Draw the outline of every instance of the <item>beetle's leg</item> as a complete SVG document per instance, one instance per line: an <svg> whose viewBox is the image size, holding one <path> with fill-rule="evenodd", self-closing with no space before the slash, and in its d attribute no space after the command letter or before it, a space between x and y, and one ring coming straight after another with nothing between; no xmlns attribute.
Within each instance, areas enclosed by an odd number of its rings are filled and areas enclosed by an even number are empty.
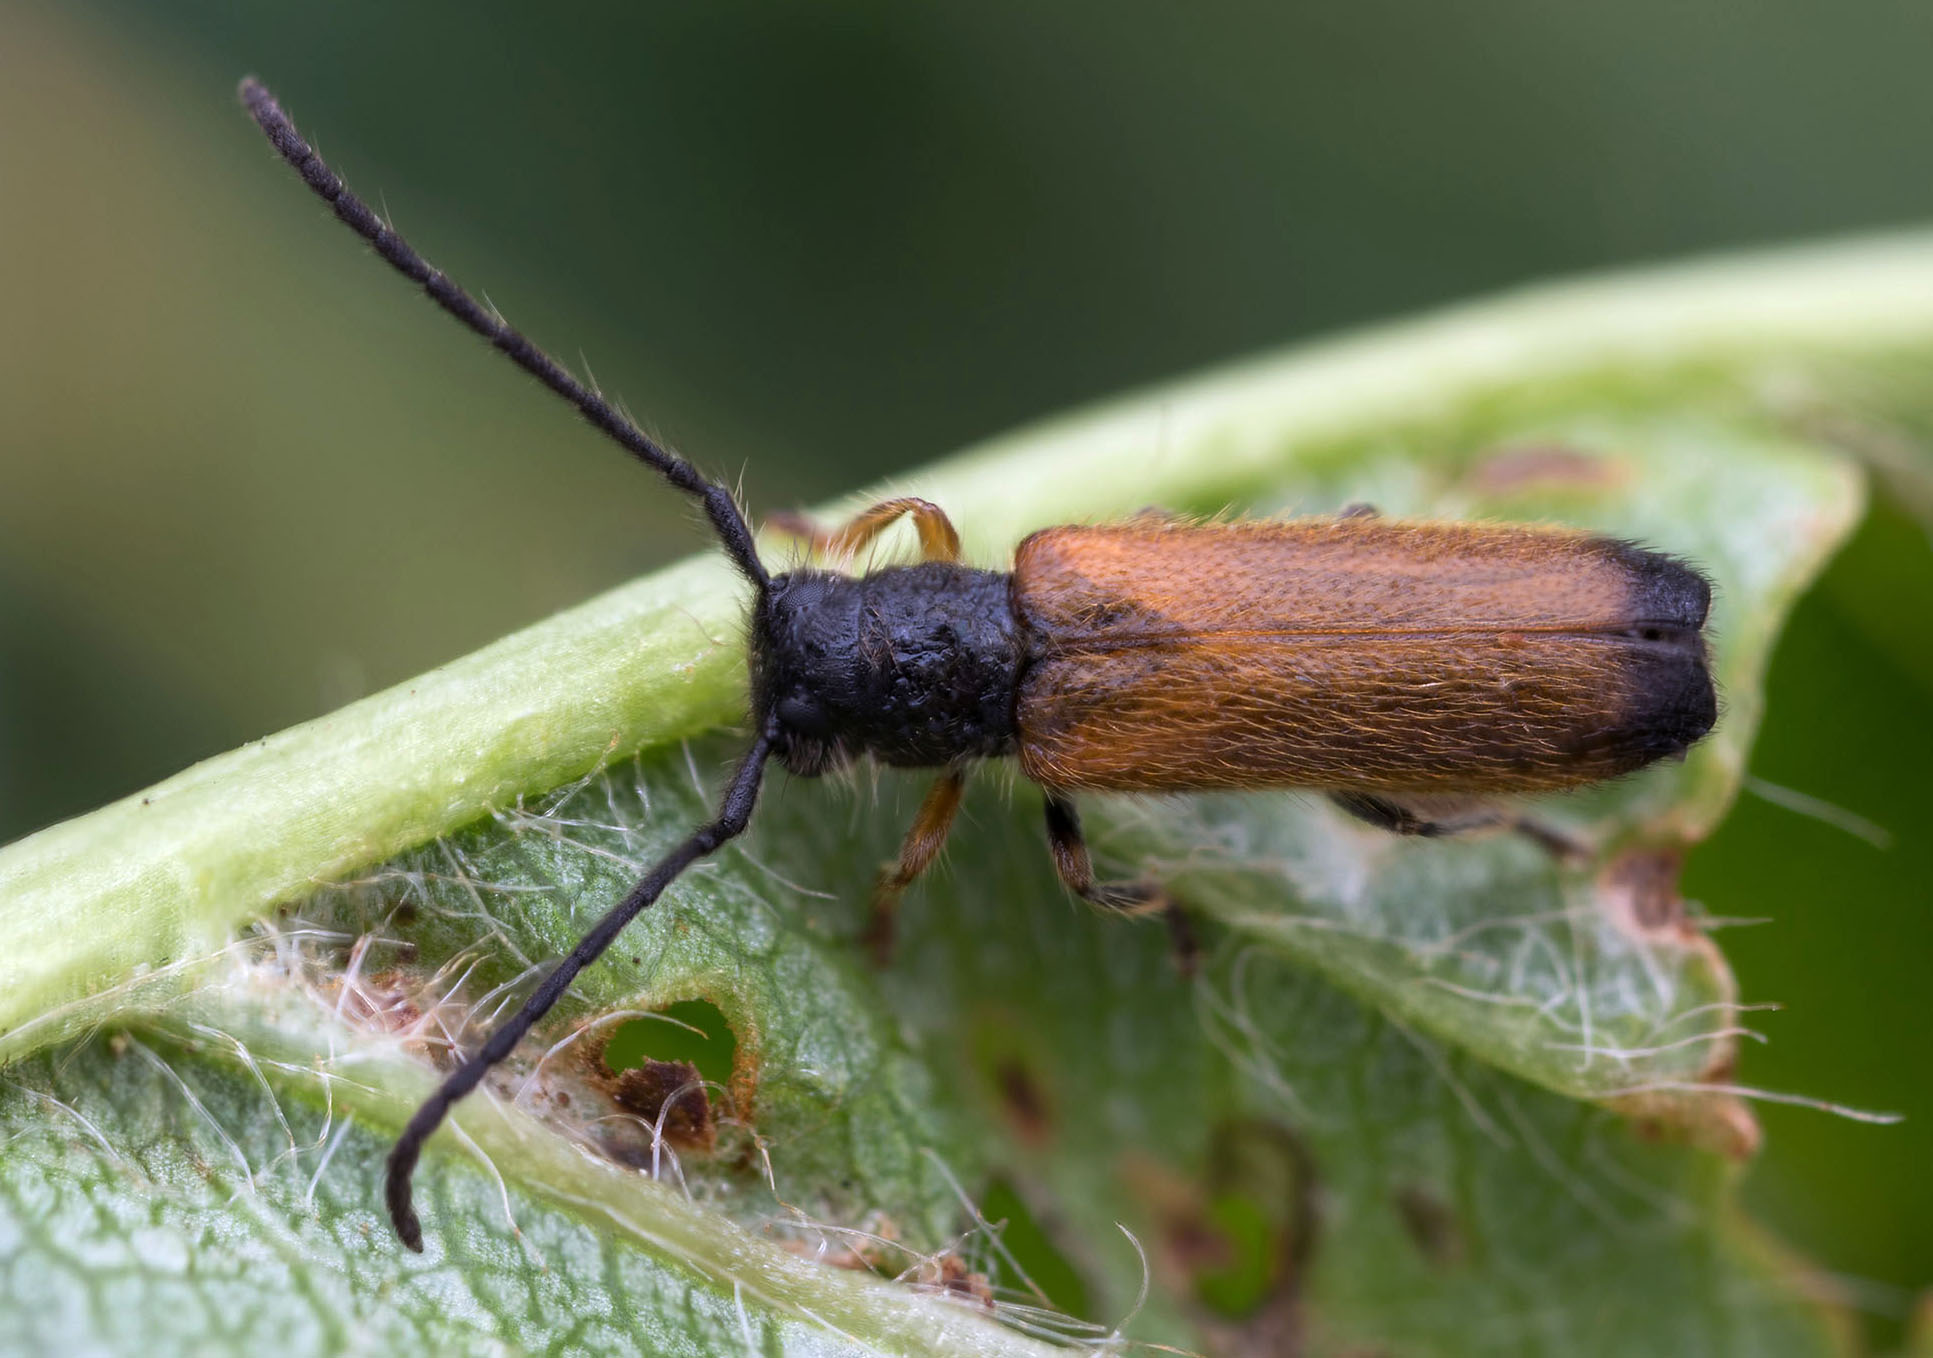
<svg viewBox="0 0 1933 1358"><path fill-rule="evenodd" d="M956 767L944 774L929 790L904 840L897 865L882 870L873 894L871 918L864 938L880 966L889 961L894 939L897 906L902 892L935 860L946 840L961 802L966 779L964 768Z"/></svg>
<svg viewBox="0 0 1933 1358"><path fill-rule="evenodd" d="M1165 910L1170 904L1169 897L1159 886L1151 882L1099 883L1095 881L1091 859L1080 825L1077 811L1071 801L1050 793L1046 795L1045 810L1048 838L1057 873L1069 890L1092 905L1120 914L1132 916Z"/></svg>
<svg viewBox="0 0 1933 1358"><path fill-rule="evenodd" d="M1054 865L1065 886L1081 899L1101 909L1127 916L1162 913L1168 922L1178 965L1186 973L1193 972L1199 951L1192 924L1186 911L1159 885L1151 882L1105 883L1095 882L1091 859L1073 802L1049 792L1045 801L1046 824Z"/></svg>
<svg viewBox="0 0 1933 1358"><path fill-rule="evenodd" d="M809 514L795 510L775 510L766 514L760 522L760 530L777 532L795 540L815 546L828 534Z"/></svg>
<svg viewBox="0 0 1933 1358"><path fill-rule="evenodd" d="M1482 808L1452 817L1432 819L1397 801L1375 795L1352 793L1333 793L1330 799L1347 814L1386 831L1404 836L1439 837L1496 825L1501 817L1493 808Z"/></svg>
<svg viewBox="0 0 1933 1358"><path fill-rule="evenodd" d="M1395 834L1422 837L1445 837L1483 829L1502 828L1524 834L1556 857L1570 862L1589 858L1590 848L1559 829L1492 804L1473 803L1446 814L1429 815L1387 797L1358 793L1334 793L1330 799L1347 814Z"/></svg>
<svg viewBox="0 0 1933 1358"><path fill-rule="evenodd" d="M961 558L959 535L944 511L938 505L918 497L902 497L872 505L837 530L828 530L800 514L784 513L768 516L766 524L805 540L816 550L835 559L853 557L902 515L912 516L919 537L922 560L954 562Z"/></svg>
<svg viewBox="0 0 1933 1358"><path fill-rule="evenodd" d="M901 515L911 515L918 535L923 560L953 562L960 560L961 546L957 531L944 511L932 502L916 497L904 497L879 503L864 511L832 535L829 551L836 556L854 556Z"/></svg>

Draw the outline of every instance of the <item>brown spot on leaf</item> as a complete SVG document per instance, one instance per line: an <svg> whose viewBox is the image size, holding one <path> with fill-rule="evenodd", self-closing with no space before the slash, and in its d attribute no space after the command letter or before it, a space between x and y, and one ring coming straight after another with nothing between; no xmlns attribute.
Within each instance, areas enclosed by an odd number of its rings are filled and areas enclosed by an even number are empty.
<svg viewBox="0 0 1933 1358"><path fill-rule="evenodd" d="M1740 1097L1725 1090L1737 1060L1737 1038L1717 1034L1736 1025L1736 984L1719 949L1688 914L1678 884L1684 855L1677 849L1638 846L1610 860L1596 882L1596 897L1607 918L1640 946L1697 955L1719 987L1720 999L1703 1015L1710 1038L1701 1045L1702 1063L1668 1088L1641 1090L1605 1100L1606 1105L1630 1119L1639 1135L1691 1144L1738 1161L1754 1155L1763 1139L1755 1117ZM1696 1035L1683 1023L1674 1032L1680 1039Z"/></svg>
<svg viewBox="0 0 1933 1358"><path fill-rule="evenodd" d="M1739 1096L1726 1091L1722 1084L1714 1084L1709 1092L1694 1089L1649 1091L1624 1095L1607 1101L1608 1106L1630 1120L1637 1135L1663 1142L1689 1144L1737 1162L1754 1157L1762 1143L1762 1132L1750 1107Z"/></svg>
<svg viewBox="0 0 1933 1358"><path fill-rule="evenodd" d="M715 1144L716 1132L709 1095L696 1067L686 1062L646 1060L642 1065L617 1074L612 1090L613 1100L622 1108L644 1120L667 1144L683 1149L711 1150Z"/></svg>
<svg viewBox="0 0 1933 1358"><path fill-rule="evenodd" d="M1612 920L1643 941L1685 944L1703 936L1688 919L1678 883L1683 861L1682 853L1674 849L1632 849L1611 860L1598 880L1598 894Z"/></svg>
<svg viewBox="0 0 1933 1358"><path fill-rule="evenodd" d="M984 1273L971 1270L963 1258L950 1252L924 1261L910 1274L910 1280L917 1286L940 1291L975 1303L989 1310L993 1309L994 1298L989 1279Z"/></svg>
<svg viewBox="0 0 1933 1358"><path fill-rule="evenodd" d="M905 1258L905 1252L895 1248L902 1235L897 1222L886 1213L875 1210L867 1215L858 1233L848 1237L840 1248L828 1251L823 1234L816 1234L810 1239L787 1237L780 1239L781 1246L789 1251L835 1268L888 1274L888 1263L896 1265Z"/></svg>
<svg viewBox="0 0 1933 1358"><path fill-rule="evenodd" d="M993 1310L994 1292L986 1274L972 1270L964 1258L951 1251L919 1259L911 1268L903 1268L908 1252L894 1247L901 1237L897 1223L883 1212L870 1213L861 1227L842 1248L827 1252L824 1239L785 1239L780 1242L786 1250L835 1268L893 1276L922 1289L945 1292Z"/></svg>
<svg viewBox="0 0 1933 1358"><path fill-rule="evenodd" d="M1465 1251L1464 1235L1449 1204L1428 1188L1415 1184L1402 1186L1394 1195L1394 1205L1408 1237L1430 1264L1438 1268L1453 1267L1462 1261Z"/></svg>
<svg viewBox="0 0 1933 1358"><path fill-rule="evenodd" d="M423 1012L418 1000L415 980L400 969L388 969L356 977L351 984L347 978L337 978L337 1010L348 1022L366 1028L389 1033L410 1031L419 1025Z"/></svg>
<svg viewBox="0 0 1933 1358"><path fill-rule="evenodd" d="M1236 1247L1227 1233L1210 1220L1204 1209L1195 1208L1169 1214L1163 1224L1163 1241L1169 1254L1182 1271L1196 1275L1224 1270L1235 1264Z"/></svg>
<svg viewBox="0 0 1933 1358"><path fill-rule="evenodd" d="M1018 1057L1010 1057L1000 1062L994 1073L1002 1107L1017 1136L1024 1142L1038 1146L1047 1140L1052 1130L1052 1118L1047 1105L1047 1096L1031 1070Z"/></svg>
<svg viewBox="0 0 1933 1358"><path fill-rule="evenodd" d="M1595 490L1613 487L1625 481L1628 470L1617 461L1562 444L1533 444L1505 448L1492 454L1477 465L1472 478L1476 490L1489 495L1503 495L1539 490Z"/></svg>
<svg viewBox="0 0 1933 1358"><path fill-rule="evenodd" d="M721 1020L731 1032L734 1044L731 1076L728 1085L731 1109L734 1116L749 1124L754 1116L761 1068L760 1030L749 1007L705 999L718 1008Z"/></svg>
<svg viewBox="0 0 1933 1358"><path fill-rule="evenodd" d="M1298 1290L1285 1289L1275 1294L1262 1309L1238 1324L1211 1320L1202 1326L1207 1358L1296 1358L1306 1351L1304 1308Z"/></svg>

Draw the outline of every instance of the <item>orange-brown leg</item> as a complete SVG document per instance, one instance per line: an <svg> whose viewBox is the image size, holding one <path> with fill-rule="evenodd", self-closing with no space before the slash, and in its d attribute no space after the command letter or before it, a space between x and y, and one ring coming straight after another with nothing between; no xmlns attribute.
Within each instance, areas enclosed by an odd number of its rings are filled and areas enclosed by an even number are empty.
<svg viewBox="0 0 1933 1358"><path fill-rule="evenodd" d="M836 530L827 530L802 515L786 513L769 516L765 523L806 540L816 550L835 558L851 558L868 545L897 519L908 514L913 518L924 560L957 561L961 553L959 537L949 518L939 506L918 497L901 497L873 505Z"/></svg>
<svg viewBox="0 0 1933 1358"><path fill-rule="evenodd" d="M1065 886L1086 902L1114 913L1130 916L1159 913L1165 916L1170 929L1177 962L1184 973L1192 973L1200 951L1188 913L1160 886L1151 882L1105 883L1095 882L1091 858L1080 827L1078 815L1072 801L1048 792L1045 805L1048 836L1055 867Z"/></svg>
<svg viewBox="0 0 1933 1358"><path fill-rule="evenodd" d="M897 906L902 892L935 860L944 844L961 803L965 782L965 769L955 768L943 775L928 792L903 843L897 865L883 870L876 885L866 940L879 964L884 965L889 959L893 944Z"/></svg>

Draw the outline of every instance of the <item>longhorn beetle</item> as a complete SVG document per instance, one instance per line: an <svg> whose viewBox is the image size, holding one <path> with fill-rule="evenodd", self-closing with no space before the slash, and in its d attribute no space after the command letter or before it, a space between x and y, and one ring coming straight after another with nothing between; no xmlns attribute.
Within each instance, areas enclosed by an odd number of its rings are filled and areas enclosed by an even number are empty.
<svg viewBox="0 0 1933 1358"><path fill-rule="evenodd" d="M941 769L875 899L873 939L884 942L896 896L934 860L956 815L971 762L1010 755L1044 792L1047 836L1058 875L1073 893L1101 909L1130 914L1176 909L1158 884L1096 882L1071 795L1083 791L1161 792L1290 786L1326 792L1346 812L1396 833L1430 836L1497 822L1552 837L1467 798L1579 787L1685 752L1717 719L1703 636L1711 586L1688 564L1626 542L1561 527L1384 520L1367 508L1335 518L1191 523L1149 515L1110 525L1049 527L1020 543L1010 573L963 565L957 533L941 508L917 497L885 500L816 541L837 558L853 554L903 516L915 523L923 560L854 576L810 567L771 575L730 492L660 443L421 257L328 169L261 83L248 78L239 97L280 155L381 257L670 484L700 502L724 550L753 589L749 634L753 741L731 776L718 813L651 868L413 1115L388 1159L386 1201L397 1234L412 1251L423 1247L410 1184L424 1141L615 939L688 866L746 830L769 758L798 776L820 776L866 755L887 765Z"/></svg>

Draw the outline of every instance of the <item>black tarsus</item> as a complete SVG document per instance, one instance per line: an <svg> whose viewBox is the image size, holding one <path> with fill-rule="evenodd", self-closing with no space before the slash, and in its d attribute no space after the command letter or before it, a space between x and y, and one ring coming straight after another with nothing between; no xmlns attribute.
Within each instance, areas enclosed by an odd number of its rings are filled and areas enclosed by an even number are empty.
<svg viewBox="0 0 1933 1358"><path fill-rule="evenodd" d="M1091 905L1126 916L1157 912L1164 915L1169 925L1173 955L1182 975L1192 975L1198 963L1200 948L1193 922L1186 909L1161 886L1150 882L1095 882L1091 857L1084 838L1075 804L1067 797L1048 790L1045 800L1045 820L1053 860L1064 885Z"/></svg>
<svg viewBox="0 0 1933 1358"><path fill-rule="evenodd" d="M1432 817L1423 814L1397 800L1372 794L1339 792L1330 794L1330 800L1342 811L1373 826L1397 835L1430 838L1448 837L1488 829L1503 829L1522 834L1558 859L1570 862L1588 861L1591 847L1556 826L1476 799L1457 815Z"/></svg>
<svg viewBox="0 0 1933 1358"><path fill-rule="evenodd" d="M1330 794L1331 801L1347 814L1385 831L1398 835L1432 838L1456 834L1462 826L1424 816L1395 800L1366 793L1337 792ZM1486 811L1484 818L1474 823L1479 826L1497 823L1497 816Z"/></svg>
<svg viewBox="0 0 1933 1358"><path fill-rule="evenodd" d="M548 1012L582 970L597 959L632 920L655 901L665 888L694 862L743 832L751 817L775 734L770 723L740 762L723 797L718 818L700 828L652 868L575 946L510 1020L492 1032L479 1049L466 1059L415 1112L388 1157L385 1198L394 1229L409 1250L422 1252L421 1224L412 1206L411 1178L425 1140L438 1128L454 1104L472 1091L490 1068L510 1054L529 1031Z"/></svg>
<svg viewBox="0 0 1933 1358"><path fill-rule="evenodd" d="M651 439L616 407L572 376L563 366L426 261L345 185L303 138L268 89L252 76L242 80L237 91L243 104L281 156L344 223L363 237L386 262L421 286L435 302L575 407L588 421L681 490L699 499L728 554L750 581L762 591L770 579L758 556L752 531L727 488L706 478L687 460Z"/></svg>

